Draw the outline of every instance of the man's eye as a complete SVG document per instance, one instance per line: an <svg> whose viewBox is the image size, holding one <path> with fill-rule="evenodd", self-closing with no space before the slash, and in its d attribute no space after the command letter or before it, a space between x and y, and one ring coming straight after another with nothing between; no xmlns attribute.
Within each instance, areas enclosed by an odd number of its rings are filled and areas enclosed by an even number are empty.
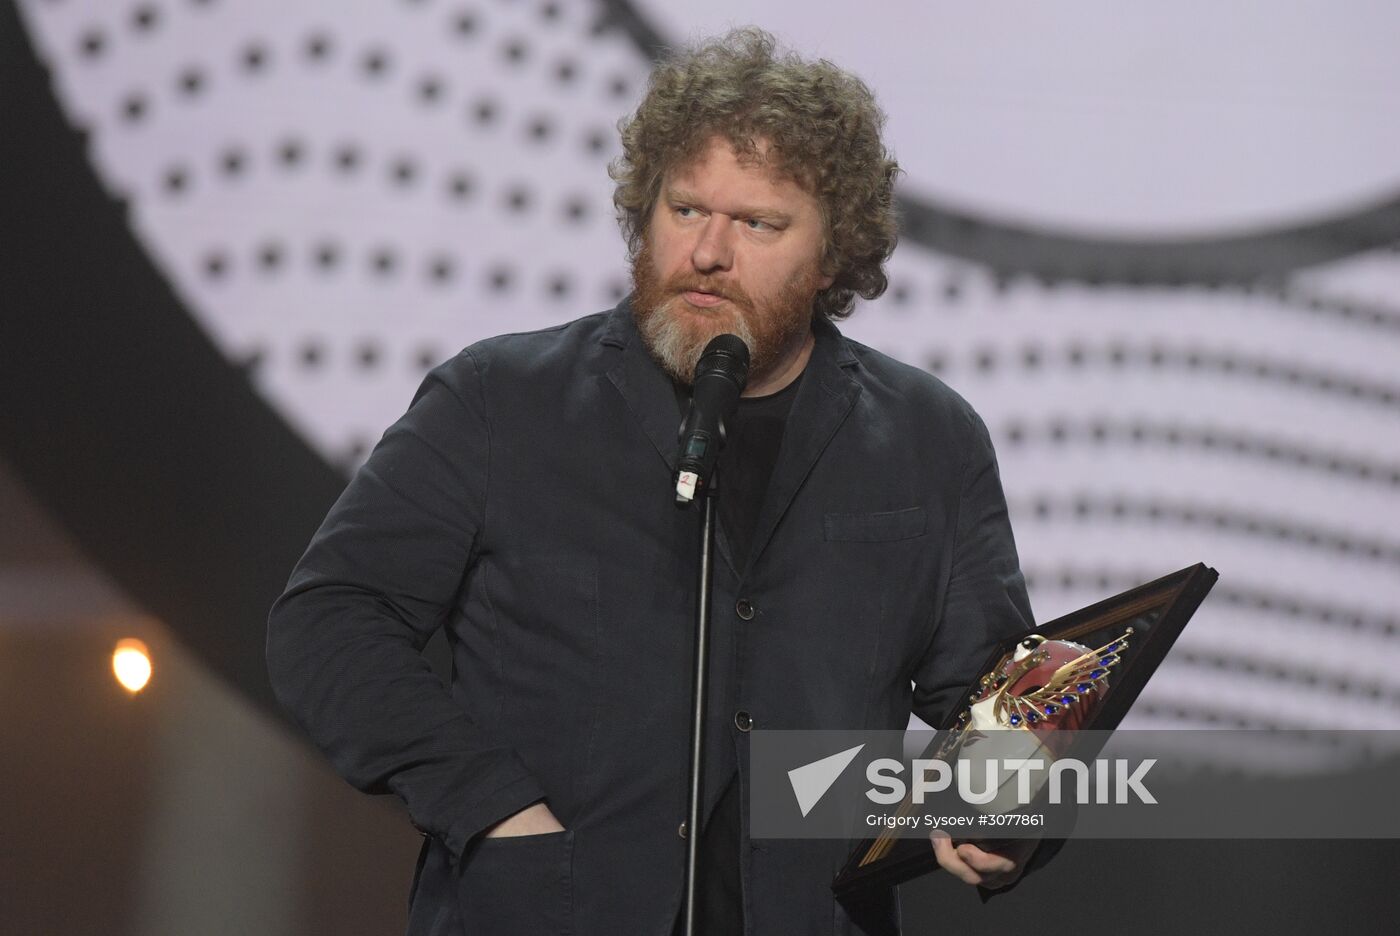
<svg viewBox="0 0 1400 936"><path fill-rule="evenodd" d="M676 212L679 217L686 218L692 217L697 214L696 209L682 206L677 208Z"/></svg>
<svg viewBox="0 0 1400 936"><path fill-rule="evenodd" d="M769 231L776 230L770 224L764 221L756 219L747 219L745 223L748 225L751 230L760 231Z"/></svg>

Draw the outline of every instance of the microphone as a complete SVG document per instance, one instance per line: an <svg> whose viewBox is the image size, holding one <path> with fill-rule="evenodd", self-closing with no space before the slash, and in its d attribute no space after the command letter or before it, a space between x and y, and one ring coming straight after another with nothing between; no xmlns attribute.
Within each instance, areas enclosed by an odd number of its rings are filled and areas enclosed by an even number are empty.
<svg viewBox="0 0 1400 936"><path fill-rule="evenodd" d="M691 405L680 432L678 465L675 477L675 504L682 507L691 503L710 481L724 440L724 424L734 413L741 393L746 386L750 360L748 348L742 339L732 334L724 334L715 337L708 343L697 364L692 387Z"/></svg>

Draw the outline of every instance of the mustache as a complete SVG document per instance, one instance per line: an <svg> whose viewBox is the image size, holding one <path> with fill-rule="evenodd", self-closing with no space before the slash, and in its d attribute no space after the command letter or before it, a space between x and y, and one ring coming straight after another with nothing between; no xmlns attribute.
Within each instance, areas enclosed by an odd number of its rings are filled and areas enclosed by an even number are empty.
<svg viewBox="0 0 1400 936"><path fill-rule="evenodd" d="M668 280L665 287L667 291L681 292L688 291L703 292L723 298L742 306L748 307L752 302L746 292L735 283L724 284L698 277L680 276Z"/></svg>

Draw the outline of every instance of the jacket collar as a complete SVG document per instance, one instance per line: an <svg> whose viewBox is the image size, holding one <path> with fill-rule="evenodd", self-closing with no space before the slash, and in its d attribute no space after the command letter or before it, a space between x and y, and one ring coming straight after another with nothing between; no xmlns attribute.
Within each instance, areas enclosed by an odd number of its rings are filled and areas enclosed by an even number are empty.
<svg viewBox="0 0 1400 936"><path fill-rule="evenodd" d="M749 569L754 565L825 448L853 408L862 388L855 377L859 364L853 349L834 324L821 317L814 322L815 344L788 417L780 450L756 526L749 558ZM600 341L622 352L606 373L670 471L675 472L679 421L671 381L646 350L633 318L629 296L610 313Z"/></svg>

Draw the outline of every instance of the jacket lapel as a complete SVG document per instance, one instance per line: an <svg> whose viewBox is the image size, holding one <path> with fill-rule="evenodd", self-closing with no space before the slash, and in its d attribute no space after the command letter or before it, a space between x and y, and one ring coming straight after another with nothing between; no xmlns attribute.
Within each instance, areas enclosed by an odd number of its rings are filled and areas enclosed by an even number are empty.
<svg viewBox="0 0 1400 936"><path fill-rule="evenodd" d="M796 495L837 430L850 413L861 391L860 385L846 370L856 365L856 358L835 326L822 317L814 323L815 345L787 420L776 464L764 497L744 577L748 574L769 542Z"/></svg>
<svg viewBox="0 0 1400 936"><path fill-rule="evenodd" d="M634 324L629 299L624 299L609 315L609 321L600 341L622 351L607 372L607 377L622 396L631 412L671 472L675 471L680 424L674 392L670 379L652 359L644 346Z"/></svg>

